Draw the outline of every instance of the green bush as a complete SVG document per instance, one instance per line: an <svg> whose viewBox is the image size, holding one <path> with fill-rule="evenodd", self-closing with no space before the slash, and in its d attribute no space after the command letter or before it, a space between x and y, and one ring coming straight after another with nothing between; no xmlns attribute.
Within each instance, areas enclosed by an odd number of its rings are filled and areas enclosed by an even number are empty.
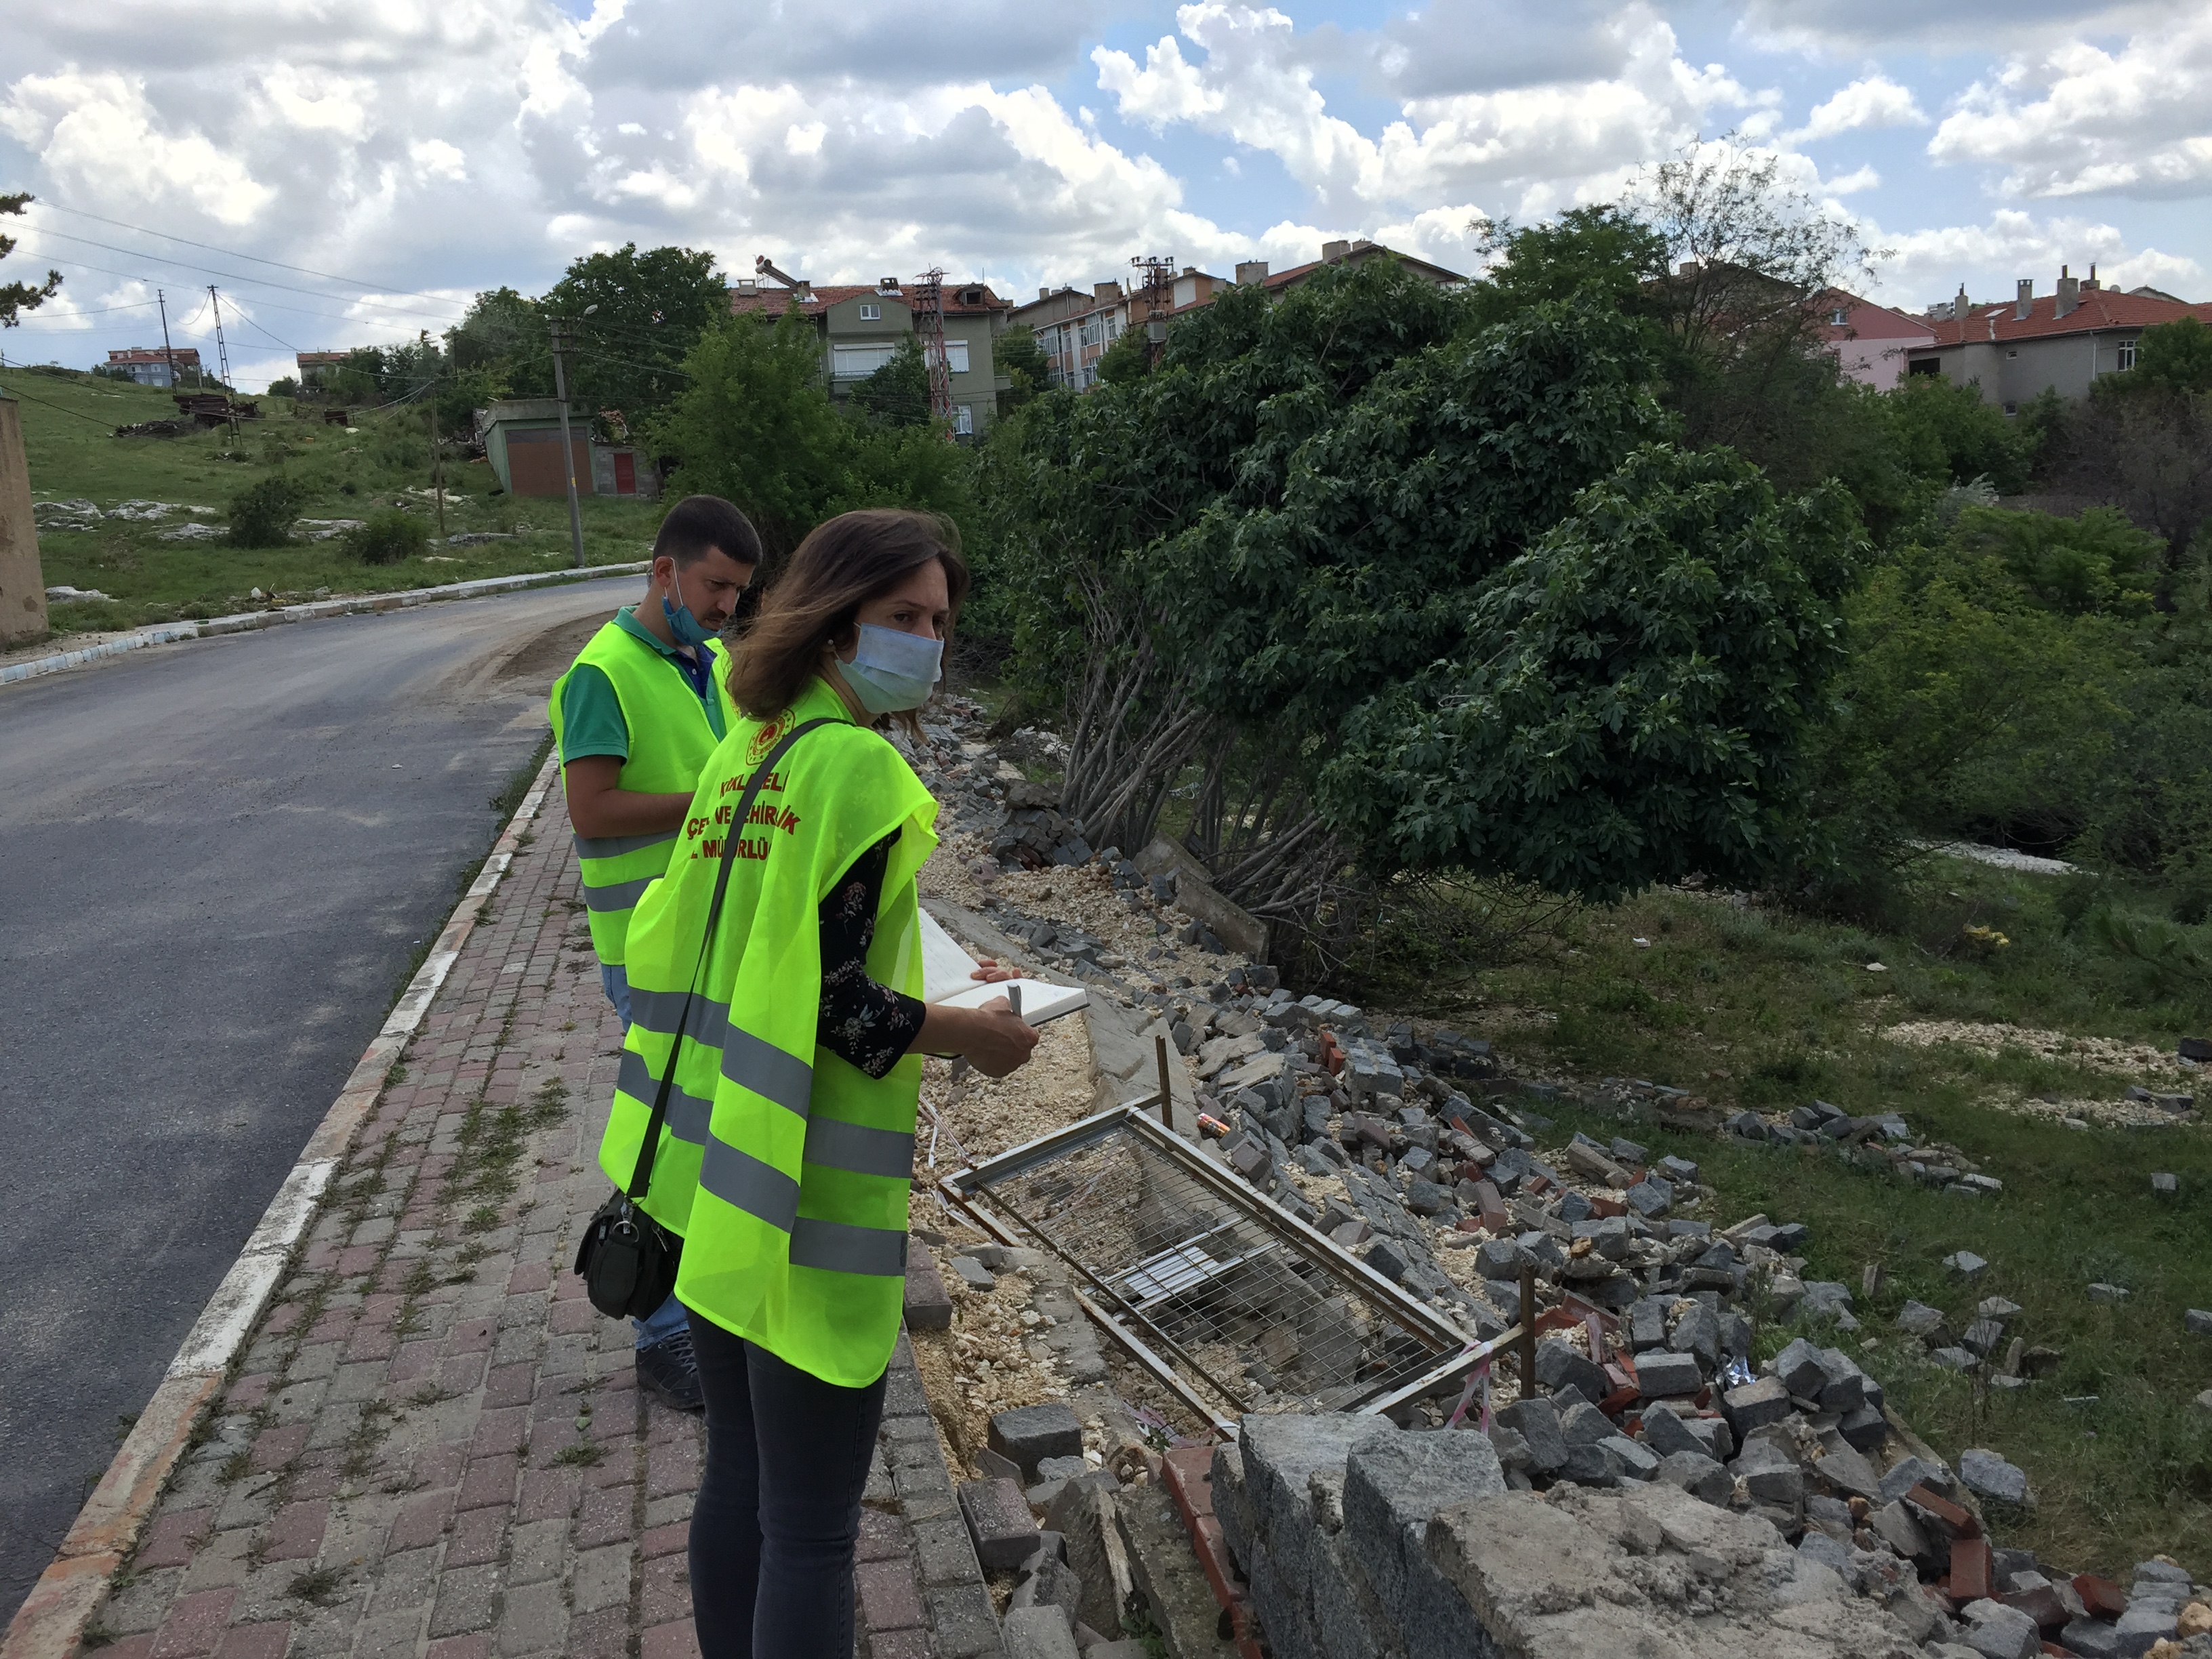
<svg viewBox="0 0 2212 1659"><path fill-rule="evenodd" d="M303 492L295 482L282 473L273 473L246 487L232 498L228 511L230 540L234 545L249 548L278 547L290 543L290 529L305 500Z"/></svg>
<svg viewBox="0 0 2212 1659"><path fill-rule="evenodd" d="M378 565L395 563L425 552L429 543L428 526L421 520L396 507L374 513L358 527L348 532L343 540L347 553L362 562Z"/></svg>

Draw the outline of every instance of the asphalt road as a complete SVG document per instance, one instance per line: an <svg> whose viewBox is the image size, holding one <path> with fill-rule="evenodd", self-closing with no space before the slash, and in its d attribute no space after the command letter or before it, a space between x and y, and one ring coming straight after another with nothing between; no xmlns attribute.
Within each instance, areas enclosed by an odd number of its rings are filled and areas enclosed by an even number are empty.
<svg viewBox="0 0 2212 1659"><path fill-rule="evenodd" d="M0 689L0 1628L38 1576L173 1353L383 1018L419 942L434 934L457 897L457 878L486 852L500 825L489 801L532 757L544 732L546 690L597 622L633 597L640 579L623 579L181 643Z"/></svg>

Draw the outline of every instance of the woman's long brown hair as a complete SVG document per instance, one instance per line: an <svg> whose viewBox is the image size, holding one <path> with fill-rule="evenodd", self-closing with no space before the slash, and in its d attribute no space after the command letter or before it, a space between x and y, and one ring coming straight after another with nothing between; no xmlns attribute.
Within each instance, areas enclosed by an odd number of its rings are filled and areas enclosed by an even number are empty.
<svg viewBox="0 0 2212 1659"><path fill-rule="evenodd" d="M808 533L744 629L734 649L728 684L733 701L747 717L766 720L792 708L819 669L824 647L842 648L852 640L860 606L898 587L913 572L935 559L945 567L952 619L956 619L971 582L954 525L934 514L902 509L867 509L846 513L826 521Z"/></svg>

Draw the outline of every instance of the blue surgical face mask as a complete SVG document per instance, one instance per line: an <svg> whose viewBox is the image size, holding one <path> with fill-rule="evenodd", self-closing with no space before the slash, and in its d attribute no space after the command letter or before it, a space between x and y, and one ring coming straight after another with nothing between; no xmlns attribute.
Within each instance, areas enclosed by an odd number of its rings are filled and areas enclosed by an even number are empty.
<svg viewBox="0 0 2212 1659"><path fill-rule="evenodd" d="M854 659L838 663L842 676L865 708L874 715L915 709L924 705L941 675L942 641L865 623L859 627L859 640Z"/></svg>
<svg viewBox="0 0 2212 1659"><path fill-rule="evenodd" d="M678 645L696 648L702 647L718 635L698 622L685 603L672 606L667 598L664 597L662 601L664 614Z"/></svg>

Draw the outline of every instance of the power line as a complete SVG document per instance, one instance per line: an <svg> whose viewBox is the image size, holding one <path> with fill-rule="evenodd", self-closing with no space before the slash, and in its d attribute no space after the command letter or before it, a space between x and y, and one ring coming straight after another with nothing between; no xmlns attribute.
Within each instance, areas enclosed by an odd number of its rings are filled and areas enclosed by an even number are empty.
<svg viewBox="0 0 2212 1659"><path fill-rule="evenodd" d="M57 318L89 316L155 306L156 301L146 301L96 308L83 308L72 312L57 312L52 314ZM53 333L73 332L77 331L48 329L34 329L21 331L40 333Z"/></svg>
<svg viewBox="0 0 2212 1659"><path fill-rule="evenodd" d="M115 252L169 264L179 269L228 278L245 284L326 299L346 297L286 284L155 253L83 238L40 225L33 228L41 234L50 235ZM449 317L438 316L371 299L349 300L350 304L372 306L399 314L422 318L451 325L454 319Z"/></svg>
<svg viewBox="0 0 2212 1659"><path fill-rule="evenodd" d="M39 404L112 430L113 423L65 407L16 390L6 395Z"/></svg>
<svg viewBox="0 0 2212 1659"><path fill-rule="evenodd" d="M333 313L309 310L258 298L255 303L261 307L290 314L312 317L372 327L383 325L380 319L362 319ZM81 270L95 271L120 277L125 280L143 282L151 280L141 272L124 272L61 256L47 255L34 256ZM346 296L321 295L313 297L343 298ZM148 301L137 303L150 304L155 302Z"/></svg>
<svg viewBox="0 0 2212 1659"><path fill-rule="evenodd" d="M444 296L419 290L402 290L333 273L324 272L187 239L167 233L140 227L43 200L38 205L80 217L242 259L367 289L373 292L404 294L441 303L453 303Z"/></svg>

